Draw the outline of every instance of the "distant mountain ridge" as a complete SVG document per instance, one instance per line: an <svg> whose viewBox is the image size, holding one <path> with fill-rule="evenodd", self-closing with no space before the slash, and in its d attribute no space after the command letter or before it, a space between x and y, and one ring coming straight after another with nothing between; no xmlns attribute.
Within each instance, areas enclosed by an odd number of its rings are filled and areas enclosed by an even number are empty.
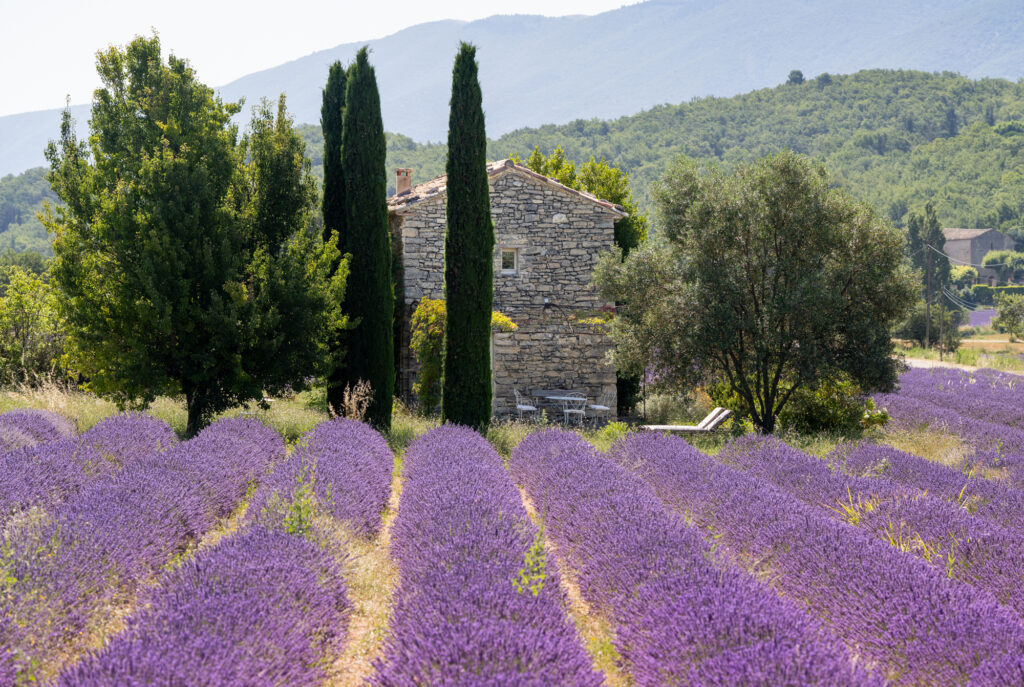
<svg viewBox="0 0 1024 687"><path fill-rule="evenodd" d="M920 211L926 202L933 202L943 226L994 227L1012 236L1024 248L1024 80L970 79L953 74L936 74L903 70L867 70L848 75L832 74L725 98L701 98L677 105L664 105L613 120L576 120L567 124L518 129L488 143L487 158L494 160L517 154L525 159L536 145L546 154L562 145L568 158L580 162L599 156L627 172L636 199L649 208L654 185L678 154L728 168L787 148L824 162L833 181L895 223L902 224L910 210ZM34 215L49 194L42 168L0 179L0 248L48 250L49 239ZM445 172L445 144L420 144L401 134L388 134L386 166L389 186L394 187L393 167L412 167L414 184ZM323 138L318 125L298 125L315 175L322 176Z"/></svg>
<svg viewBox="0 0 1024 687"><path fill-rule="evenodd" d="M791 69L800 69L809 78L823 72L849 73L868 68L898 68L957 72L973 78L997 77L1015 80L1024 76L1024 4L1019 0L905 0L777 0L771 4L753 0L653 0L592 16L496 16L473 22L441 21L418 25L369 43L380 87L385 127L420 141L441 141L446 135L451 64L460 39L477 44L489 136L496 137L518 128L580 119L621 117L663 103L677 103L708 95L729 96L782 82ZM298 123L317 123L327 65L337 59L348 62L362 43L349 43L241 78L218 89L229 101L245 97L248 105L287 92L289 108ZM42 164L46 140L58 136L58 110L0 117L0 175ZM72 108L81 128L89 117L87 105Z"/></svg>

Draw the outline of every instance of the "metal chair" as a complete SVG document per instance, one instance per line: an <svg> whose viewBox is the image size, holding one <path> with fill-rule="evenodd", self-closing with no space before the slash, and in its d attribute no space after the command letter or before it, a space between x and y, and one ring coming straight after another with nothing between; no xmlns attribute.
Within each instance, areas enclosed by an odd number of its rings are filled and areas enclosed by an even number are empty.
<svg viewBox="0 0 1024 687"><path fill-rule="evenodd" d="M611 415L613 401L612 394L606 392L601 395L596 402L587 406L591 414L596 429L599 420L603 420L606 422L610 419Z"/></svg>
<svg viewBox="0 0 1024 687"><path fill-rule="evenodd" d="M563 411L563 419L564 425L568 426L571 422L576 422L581 428L585 422L586 412L585 413L587 399L585 395L572 393L566 395L562 401Z"/></svg>
<svg viewBox="0 0 1024 687"><path fill-rule="evenodd" d="M522 396L518 390L514 390L516 408L520 422L524 419L524 413L528 413L532 414L531 417L536 418L537 407L528 403L526 399Z"/></svg>

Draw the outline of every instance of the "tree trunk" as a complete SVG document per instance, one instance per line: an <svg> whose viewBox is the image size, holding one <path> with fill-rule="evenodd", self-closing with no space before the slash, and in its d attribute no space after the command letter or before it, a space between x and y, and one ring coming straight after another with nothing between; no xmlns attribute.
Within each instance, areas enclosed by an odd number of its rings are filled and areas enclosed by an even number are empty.
<svg viewBox="0 0 1024 687"><path fill-rule="evenodd" d="M196 392L192 391L186 392L187 422L185 437L187 439L193 438L203 427L203 410L198 400Z"/></svg>

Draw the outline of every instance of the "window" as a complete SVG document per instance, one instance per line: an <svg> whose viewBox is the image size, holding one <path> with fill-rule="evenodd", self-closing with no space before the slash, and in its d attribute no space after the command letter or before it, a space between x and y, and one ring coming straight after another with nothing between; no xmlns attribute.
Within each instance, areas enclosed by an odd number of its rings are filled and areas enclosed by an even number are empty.
<svg viewBox="0 0 1024 687"><path fill-rule="evenodd" d="M501 274L514 274L518 272L518 250L513 248L501 248Z"/></svg>

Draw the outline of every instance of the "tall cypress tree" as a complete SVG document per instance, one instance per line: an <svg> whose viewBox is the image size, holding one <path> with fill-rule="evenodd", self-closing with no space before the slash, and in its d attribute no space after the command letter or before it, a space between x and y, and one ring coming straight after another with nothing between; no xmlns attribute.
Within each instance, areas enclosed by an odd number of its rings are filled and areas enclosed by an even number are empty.
<svg viewBox="0 0 1024 687"><path fill-rule="evenodd" d="M393 342L392 322L394 305L391 268L391 248L387 207L385 166L386 142L381 116L380 101L374 70L368 60L368 48L362 47L348 73L344 115L341 157L345 188L345 220L343 253L351 253L347 298L348 314L356 325L347 335L346 363L343 370L341 389L347 384L353 387L362 379L372 386L373 398L365 419L379 429L390 428L394 385Z"/></svg>
<svg viewBox="0 0 1024 687"><path fill-rule="evenodd" d="M347 79L346 72L339 60L330 65L327 83L322 95L321 124L324 140L324 172L322 205L323 223L323 238L326 243L334 235L338 235L338 248L344 252L345 220L345 189L342 159L343 118ZM343 369L333 369L328 378L327 399L330 407L336 411L341 409L345 382ZM331 342L332 358L339 360L345 347L343 332L339 332L336 341Z"/></svg>
<svg viewBox="0 0 1024 687"><path fill-rule="evenodd" d="M445 277L447 306L445 370L442 404L443 416L446 421L482 429L490 422L491 410L490 322L493 298L493 266L494 232L491 216L486 159L485 126L474 46L463 42L454 64L448 142L447 177L447 224L445 240Z"/></svg>

